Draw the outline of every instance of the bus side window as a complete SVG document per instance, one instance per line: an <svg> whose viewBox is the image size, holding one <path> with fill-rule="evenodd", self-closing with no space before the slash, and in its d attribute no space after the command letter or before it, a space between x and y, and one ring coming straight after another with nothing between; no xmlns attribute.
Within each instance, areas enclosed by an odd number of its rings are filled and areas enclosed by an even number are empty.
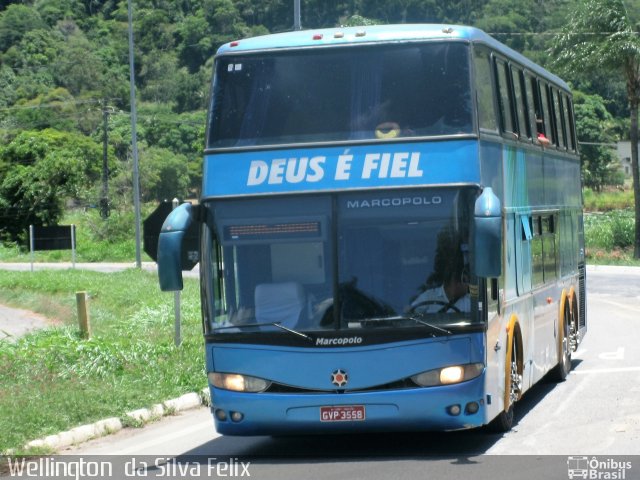
<svg viewBox="0 0 640 480"><path fill-rule="evenodd" d="M512 65L511 69L514 94L514 100L518 124L518 132L521 140L531 139L531 132L529 122L527 105L525 91L523 85L523 72L518 68Z"/></svg>
<svg viewBox="0 0 640 480"><path fill-rule="evenodd" d="M494 92L492 87L491 62L490 53L488 49L484 47L476 45L474 48L475 80L477 103L479 128L483 130L494 132L498 132L498 124L494 99Z"/></svg>
<svg viewBox="0 0 640 480"><path fill-rule="evenodd" d="M564 121L562 109L562 104L559 93L555 88L551 88L550 90L552 97L552 102L554 117L557 133L557 140L556 145L560 148L566 149L567 145L566 141Z"/></svg>
<svg viewBox="0 0 640 480"><path fill-rule="evenodd" d="M555 143L556 135L554 130L554 126L552 122L551 111L552 113L551 106L548 95L548 88L547 83L539 82L540 104L545 131L545 136L551 143Z"/></svg>
<svg viewBox="0 0 640 480"><path fill-rule="evenodd" d="M504 61L496 59L495 63L496 73L497 73L496 77L498 85L498 94L502 131L506 133L512 133L517 136L516 130L511 90L508 73L508 66Z"/></svg>
<svg viewBox="0 0 640 480"><path fill-rule="evenodd" d="M532 217L533 221L532 228L533 237L531 241L532 280L533 287L543 284L544 280L544 266L543 247L542 228L541 217L537 215Z"/></svg>
<svg viewBox="0 0 640 480"><path fill-rule="evenodd" d="M527 73L525 73L525 92L532 138L537 138L541 135L544 136L545 132L540 104L539 92L538 91L536 79Z"/></svg>
<svg viewBox="0 0 640 480"><path fill-rule="evenodd" d="M552 214L542 217L542 233L541 231L543 246L543 259L544 281L547 282L557 278L558 252L556 229L556 216Z"/></svg>
<svg viewBox="0 0 640 480"><path fill-rule="evenodd" d="M562 95L562 98L564 106L563 110L564 114L566 129L567 138L567 142L569 150L574 151L576 150L575 137L575 130L573 122L573 118L571 106L571 101L567 95Z"/></svg>

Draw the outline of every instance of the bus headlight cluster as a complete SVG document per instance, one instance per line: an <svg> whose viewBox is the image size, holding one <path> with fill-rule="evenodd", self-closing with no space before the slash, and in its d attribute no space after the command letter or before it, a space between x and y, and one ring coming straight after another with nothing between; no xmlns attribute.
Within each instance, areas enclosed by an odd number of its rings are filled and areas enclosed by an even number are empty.
<svg viewBox="0 0 640 480"><path fill-rule="evenodd" d="M240 392L250 392L255 393L265 391L272 383L263 379L245 375L228 373L209 372L208 376L210 383L214 386L222 389Z"/></svg>
<svg viewBox="0 0 640 480"><path fill-rule="evenodd" d="M422 387L426 387L442 385L448 385L458 383L472 379L480 375L485 367L482 363L471 363L473 364L458 365L445 367L424 372L418 374L410 377L413 382Z"/></svg>

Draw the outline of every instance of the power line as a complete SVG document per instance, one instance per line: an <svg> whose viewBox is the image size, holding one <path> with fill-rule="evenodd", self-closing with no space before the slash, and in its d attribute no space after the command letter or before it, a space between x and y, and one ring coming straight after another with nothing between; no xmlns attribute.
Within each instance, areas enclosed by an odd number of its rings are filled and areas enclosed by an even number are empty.
<svg viewBox="0 0 640 480"><path fill-rule="evenodd" d="M71 105L92 104L100 103L100 100L94 99L90 99L86 100L68 100L57 102L43 103L36 105L15 106L9 107L0 107L0 110L4 111L25 110L32 110L48 108L55 108L63 106Z"/></svg>

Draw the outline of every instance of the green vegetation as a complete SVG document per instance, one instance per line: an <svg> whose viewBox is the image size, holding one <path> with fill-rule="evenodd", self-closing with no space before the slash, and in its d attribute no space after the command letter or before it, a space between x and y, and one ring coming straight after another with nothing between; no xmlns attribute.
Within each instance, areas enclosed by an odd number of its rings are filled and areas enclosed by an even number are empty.
<svg viewBox="0 0 640 480"><path fill-rule="evenodd" d="M585 214L584 218L585 240L587 263L594 264L625 265L635 265L640 266L640 261L634 258L634 234L635 222L633 208L634 203L633 191L626 189L609 189L597 192L585 187L583 194Z"/></svg>
<svg viewBox="0 0 640 480"><path fill-rule="evenodd" d="M584 210L588 212L605 212L615 210L619 210L632 209L634 204L633 195L633 191L628 189L613 189L596 192L586 187L583 191Z"/></svg>
<svg viewBox="0 0 640 480"><path fill-rule="evenodd" d="M82 424L113 416L119 417L128 411L152 405L188 392L199 391L206 386L203 358L203 346L199 306L199 292L196 280L186 279L182 300L182 346L174 347L173 308L173 295L159 292L156 275L132 269L119 273L106 274L84 271L0 272L0 303L30 309L58 321L61 325L25 336L14 343L0 341L0 452L10 448L20 448L28 441L69 429ZM93 336L87 341L79 337L76 316L75 291L87 291L90 296L89 307Z"/></svg>
<svg viewBox="0 0 640 480"><path fill-rule="evenodd" d="M593 213L585 215L584 220L587 263L596 264L623 265L635 265L640 266L640 261L633 258L634 232L634 215L632 210L616 210L605 213Z"/></svg>

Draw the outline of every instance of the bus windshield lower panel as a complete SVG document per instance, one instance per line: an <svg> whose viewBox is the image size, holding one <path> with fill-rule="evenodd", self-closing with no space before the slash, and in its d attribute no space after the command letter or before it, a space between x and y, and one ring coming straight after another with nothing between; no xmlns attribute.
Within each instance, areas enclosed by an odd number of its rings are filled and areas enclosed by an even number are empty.
<svg viewBox="0 0 640 480"><path fill-rule="evenodd" d="M362 140L451 135L473 133L472 110L468 45L462 42L420 43L396 45L303 49L219 57L216 62L207 148L227 148L231 147Z"/></svg>
<svg viewBox="0 0 640 480"><path fill-rule="evenodd" d="M457 189L442 189L349 193L334 195L311 195L285 198L237 199L207 203L210 221L207 233L211 247L205 275L210 300L207 331L218 333L270 332L279 331L275 324L301 332L339 330L423 327L427 324L444 327L434 332L441 335L447 326L477 323L478 288L475 279L469 277L469 233L475 188Z"/></svg>

